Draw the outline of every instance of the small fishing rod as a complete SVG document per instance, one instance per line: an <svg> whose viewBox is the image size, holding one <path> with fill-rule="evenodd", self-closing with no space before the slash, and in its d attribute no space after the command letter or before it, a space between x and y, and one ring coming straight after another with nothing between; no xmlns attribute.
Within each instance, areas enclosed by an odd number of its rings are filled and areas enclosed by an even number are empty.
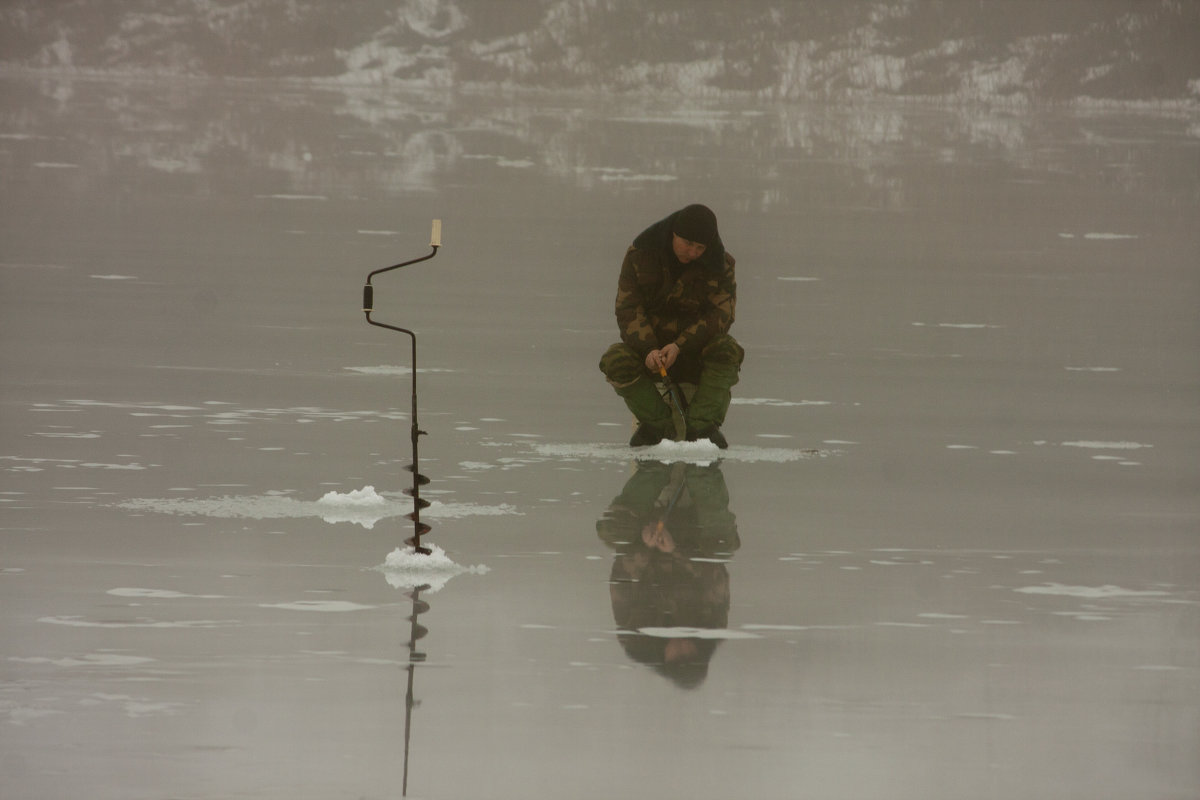
<svg viewBox="0 0 1200 800"><path fill-rule="evenodd" d="M662 381L677 411L685 421L687 418L688 402L680 387L670 378L665 367L660 364L659 371Z"/></svg>
<svg viewBox="0 0 1200 800"><path fill-rule="evenodd" d="M430 526L420 521L420 510L429 506L430 502L420 498L420 486L428 484L430 479L419 472L418 440L420 435L427 435L427 431L419 430L417 407L417 339L414 331L372 319L374 290L372 279L377 275L434 258L441 246L441 219L433 220L430 245L432 249L428 255L369 272L363 290L363 311L369 324L406 334L411 338L411 428L410 432L413 460L405 469L413 473L412 487L403 491L414 499L414 511L406 516L414 522L414 535L405 541L418 553L429 555L433 551L421 545L420 538L431 530Z"/></svg>

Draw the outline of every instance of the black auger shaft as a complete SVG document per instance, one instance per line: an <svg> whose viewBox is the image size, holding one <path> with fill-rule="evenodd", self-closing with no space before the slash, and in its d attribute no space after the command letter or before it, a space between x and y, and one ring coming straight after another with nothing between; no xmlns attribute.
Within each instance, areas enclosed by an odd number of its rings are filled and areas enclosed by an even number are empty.
<svg viewBox="0 0 1200 800"><path fill-rule="evenodd" d="M411 341L411 392L410 433L413 461L404 468L412 473L412 487L404 490L405 494L413 498L414 510L406 516L415 523L413 536L404 541L417 552L427 555L433 551L421 545L421 537L432 529L420 519L420 511L431 503L420 497L420 487L429 483L429 478L419 472L419 437L427 433L419 428L417 394L417 347L416 334L411 330L372 319L374 292L372 280L376 275L431 259L436 255L441 245L441 220L433 220L430 246L433 250L427 255L370 272L367 277L363 292L363 311L369 324L399 332L409 336Z"/></svg>

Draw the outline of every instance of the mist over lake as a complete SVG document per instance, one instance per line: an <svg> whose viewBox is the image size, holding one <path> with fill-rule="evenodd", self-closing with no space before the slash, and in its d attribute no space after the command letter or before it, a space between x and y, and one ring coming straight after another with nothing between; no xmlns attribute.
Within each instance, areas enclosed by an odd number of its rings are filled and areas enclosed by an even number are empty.
<svg viewBox="0 0 1200 800"><path fill-rule="evenodd" d="M932 4L877 4L875 17L831 3L748 3L741 18L704 5L683 28L677 3L361 3L339 16L323 4L297 3L286 20L272 4L173 4L161 16L133 3L12 4L0 16L7 52L0 75L0 765L12 797L832 797L836 798L1185 797L1197 794L1199 495L1200 123L1188 46L1159 48L1161 69L1134 82L1133 57L1096 61L1115 29L1136 46L1190 18L1191 6L1074 4L1025 16L990 41L963 19L930 19ZM646 225L693 201L712 206L739 272L735 334L748 352L725 426L729 450L691 442L630 449L631 417L596 366L617 335L612 303L624 249ZM416 380L428 557L411 553L411 393ZM430 253L431 220L443 224L436 257L374 278L374 317L417 333L416 375L407 336L366 325L361 297L368 272ZM1062 34L1076 44L1073 63L1010 59ZM1004 74L1016 90L977 77Z"/></svg>

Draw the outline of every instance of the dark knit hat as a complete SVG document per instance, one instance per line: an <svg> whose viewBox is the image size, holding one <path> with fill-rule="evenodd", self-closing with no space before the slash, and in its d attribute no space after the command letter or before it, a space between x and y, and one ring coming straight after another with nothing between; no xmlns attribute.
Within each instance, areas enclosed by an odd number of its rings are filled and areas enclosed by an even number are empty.
<svg viewBox="0 0 1200 800"><path fill-rule="evenodd" d="M696 243L708 246L719 240L716 217L713 211L701 204L691 204L677 212L673 221L673 232L683 238Z"/></svg>

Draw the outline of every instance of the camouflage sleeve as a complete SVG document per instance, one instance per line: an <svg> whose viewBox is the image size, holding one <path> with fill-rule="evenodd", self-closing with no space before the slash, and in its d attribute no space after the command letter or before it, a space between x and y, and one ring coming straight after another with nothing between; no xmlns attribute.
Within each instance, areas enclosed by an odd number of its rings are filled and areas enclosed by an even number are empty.
<svg viewBox="0 0 1200 800"><path fill-rule="evenodd" d="M647 288L647 276L642 274L644 270L639 268L638 251L631 246L627 251L621 268L615 305L616 317L622 341L642 356L659 346L656 336L650 324L646 313L647 299L645 295Z"/></svg>
<svg viewBox="0 0 1200 800"><path fill-rule="evenodd" d="M684 329L675 340L682 350L691 348L699 349L717 336L728 333L735 319L736 297L735 262L732 255L726 252L724 269L720 275L709 280L707 296L704 303L703 313L696 323Z"/></svg>

